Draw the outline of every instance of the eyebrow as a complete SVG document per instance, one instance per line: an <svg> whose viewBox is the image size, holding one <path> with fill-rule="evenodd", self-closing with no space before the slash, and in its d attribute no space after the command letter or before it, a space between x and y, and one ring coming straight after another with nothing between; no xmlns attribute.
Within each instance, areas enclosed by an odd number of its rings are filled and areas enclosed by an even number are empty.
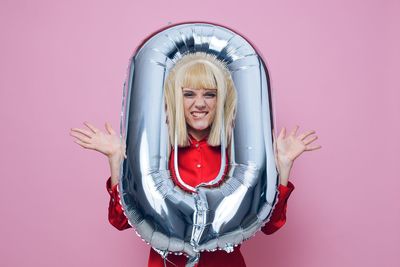
<svg viewBox="0 0 400 267"><path fill-rule="evenodd" d="M186 89L186 91L191 90L201 90L198 88L183 88L184 92ZM217 91L217 89L208 89L204 88L204 90L209 91Z"/></svg>

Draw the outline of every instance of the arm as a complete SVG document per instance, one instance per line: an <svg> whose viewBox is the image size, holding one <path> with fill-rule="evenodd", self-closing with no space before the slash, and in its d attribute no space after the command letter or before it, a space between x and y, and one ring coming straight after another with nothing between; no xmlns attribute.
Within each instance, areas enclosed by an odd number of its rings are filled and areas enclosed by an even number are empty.
<svg viewBox="0 0 400 267"><path fill-rule="evenodd" d="M123 209L120 203L120 199L118 189L118 181L120 169L120 165L125 155L118 151L118 152L113 153L108 156L111 174L111 175L107 181L106 186L107 190L110 195L110 199L108 213L108 217L110 224L116 228L121 231L126 229L131 228L126 217L123 212Z"/></svg>
<svg viewBox="0 0 400 267"><path fill-rule="evenodd" d="M307 138L316 132L314 131L310 131L297 136L298 125L290 133L290 134L286 136L286 128L282 129L277 139L274 133L274 153L280 180L278 201L275 206L269 222L261 229L264 233L268 235L273 233L283 226L285 224L286 220L287 201L291 193L294 189L294 185L289 180L289 176L295 159L299 157L304 151L312 151L321 148L321 146L310 146L310 144L316 140L317 136L311 138Z"/></svg>
<svg viewBox="0 0 400 267"><path fill-rule="evenodd" d="M107 132L104 132L87 122L83 122L89 129L72 128L70 134L72 136L77 138L75 142L84 148L97 151L107 156L110 164L111 177L107 180L106 187L110 195L109 210L108 217L111 224L117 229L122 230L129 228L130 226L127 219L124 214L120 203L119 194L117 187L120 169L120 165L123 159L127 157L125 152L126 147L120 136L116 134L109 122L105 125Z"/></svg>
<svg viewBox="0 0 400 267"><path fill-rule="evenodd" d="M111 176L107 181L106 186L107 190L110 195L110 199L108 211L108 217L110 224L114 226L116 228L121 231L125 229L131 228L125 215L124 215L122 207L119 201L120 201L119 193L117 188L119 184L112 185L111 180Z"/></svg>
<svg viewBox="0 0 400 267"><path fill-rule="evenodd" d="M287 201L291 193L294 189L295 188L293 184L289 181L288 180L287 186L280 184L278 188L279 192L278 201L276 204L270 219L261 230L267 235L273 234L275 232L279 229L285 224L286 220Z"/></svg>

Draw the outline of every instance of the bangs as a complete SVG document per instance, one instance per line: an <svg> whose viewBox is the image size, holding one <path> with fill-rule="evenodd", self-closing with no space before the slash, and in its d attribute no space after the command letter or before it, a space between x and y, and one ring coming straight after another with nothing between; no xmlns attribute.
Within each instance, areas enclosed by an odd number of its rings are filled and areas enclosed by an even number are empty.
<svg viewBox="0 0 400 267"><path fill-rule="evenodd" d="M202 52L198 52L185 55L177 61L167 76L164 86L164 95L166 115L166 122L168 126L169 136L169 143L172 147L176 145L181 147L185 147L190 145L186 120L184 113L183 94L182 88L203 89L217 89L217 105L215 117L213 121L207 142L211 146L217 146L223 143L229 144L231 139L235 116L236 104L236 91L232 77L228 67L224 61L218 60L216 56ZM222 131L224 132L224 140L220 140Z"/></svg>
<svg viewBox="0 0 400 267"><path fill-rule="evenodd" d="M215 89L217 88L217 84L216 79L211 68L206 64L199 63L195 63L195 64L188 66L183 77L181 86L183 87L195 89Z"/></svg>

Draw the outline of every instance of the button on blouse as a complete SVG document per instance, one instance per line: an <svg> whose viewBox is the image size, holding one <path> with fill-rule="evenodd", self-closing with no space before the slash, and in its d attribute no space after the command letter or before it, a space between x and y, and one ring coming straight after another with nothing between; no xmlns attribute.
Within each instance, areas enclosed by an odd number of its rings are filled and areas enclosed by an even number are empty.
<svg viewBox="0 0 400 267"><path fill-rule="evenodd" d="M178 158L179 173L183 182L195 188L199 183L209 182L215 179L219 174L221 163L221 146L211 147L207 142L207 137L201 140L197 140L189 134L190 146L186 147L179 147ZM172 151L169 163L169 169L170 169L172 178L177 185L186 191L191 191L184 187L178 182L174 167L174 153ZM221 181L213 186L217 186L222 183L228 170L228 155L225 162L224 177L220 180ZM208 166L206 168L202 166Z"/></svg>

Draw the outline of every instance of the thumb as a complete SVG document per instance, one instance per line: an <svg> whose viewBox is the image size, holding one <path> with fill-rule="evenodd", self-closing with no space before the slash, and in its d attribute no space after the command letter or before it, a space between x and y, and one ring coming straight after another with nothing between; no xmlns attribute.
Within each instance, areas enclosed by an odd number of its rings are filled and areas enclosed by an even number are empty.
<svg viewBox="0 0 400 267"><path fill-rule="evenodd" d="M106 122L105 125L105 127L109 134L115 135L116 134L112 127L110 123Z"/></svg>
<svg viewBox="0 0 400 267"><path fill-rule="evenodd" d="M121 146L122 154L125 159L127 158L126 149L126 145L125 136L126 135L122 134L121 139Z"/></svg>
<svg viewBox="0 0 400 267"><path fill-rule="evenodd" d="M275 132L273 129L273 153L274 155L275 163L278 173L280 173L280 169L277 155L277 141Z"/></svg>
<svg viewBox="0 0 400 267"><path fill-rule="evenodd" d="M122 147L123 151L123 155L125 159L127 158L126 151L126 146L125 142L123 142Z"/></svg>

